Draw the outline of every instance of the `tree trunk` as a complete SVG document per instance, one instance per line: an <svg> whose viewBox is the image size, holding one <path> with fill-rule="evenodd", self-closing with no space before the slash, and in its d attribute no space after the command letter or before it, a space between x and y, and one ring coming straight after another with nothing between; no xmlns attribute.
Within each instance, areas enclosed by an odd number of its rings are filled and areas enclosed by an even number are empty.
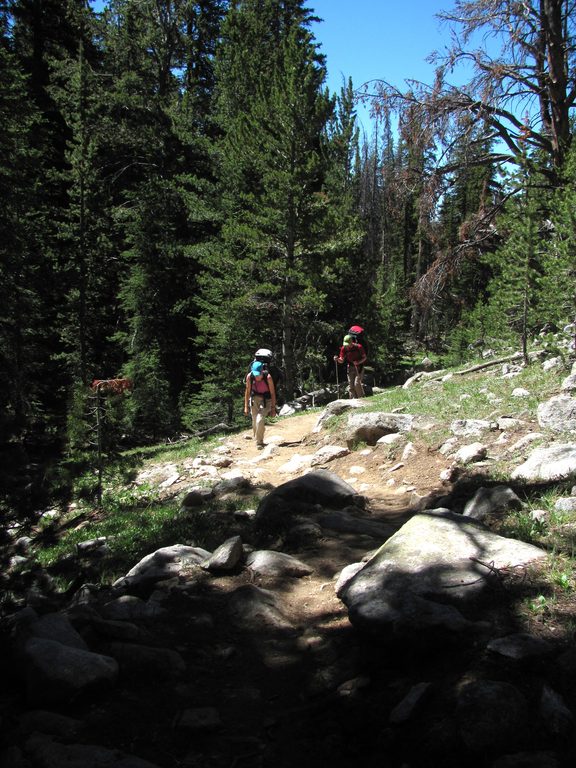
<svg viewBox="0 0 576 768"><path fill-rule="evenodd" d="M553 161L556 168L560 168L563 164L571 137L568 106L567 101L568 82L567 77L567 55L566 51L567 41L563 25L563 7L565 0L541 0L541 21L544 39L546 44L548 70L547 87L547 95L540 98L546 98L550 106L551 118L550 128L553 153Z"/></svg>

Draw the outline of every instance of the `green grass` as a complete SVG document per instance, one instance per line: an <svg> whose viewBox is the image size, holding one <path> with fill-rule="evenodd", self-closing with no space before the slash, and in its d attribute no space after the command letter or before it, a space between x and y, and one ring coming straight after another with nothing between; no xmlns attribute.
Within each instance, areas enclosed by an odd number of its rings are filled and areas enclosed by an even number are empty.
<svg viewBox="0 0 576 768"><path fill-rule="evenodd" d="M556 371L544 372L539 364L533 363L512 379L502 379L501 366L461 376L457 374L445 380L428 378L417 382L407 389L398 386L370 398L365 410L372 411L382 410L391 411L401 408L404 413L426 415L445 420L468 418L488 419L497 414L514 415L518 417L535 415L538 404L558 391L560 382L566 374ZM520 386L532 393L526 398L516 398L511 393ZM445 371L455 374L467 366ZM494 397L501 402L494 403Z"/></svg>

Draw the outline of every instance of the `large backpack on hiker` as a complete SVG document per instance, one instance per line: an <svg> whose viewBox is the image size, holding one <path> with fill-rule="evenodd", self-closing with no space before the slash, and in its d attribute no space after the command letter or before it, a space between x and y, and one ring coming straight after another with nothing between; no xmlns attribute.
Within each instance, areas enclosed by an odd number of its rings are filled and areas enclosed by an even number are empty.
<svg viewBox="0 0 576 768"><path fill-rule="evenodd" d="M261 348L256 351L253 362L261 362L263 365L263 373L268 373L272 378L276 393L277 403L281 398L281 391L283 376L281 369L276 365L273 353L270 349Z"/></svg>
<svg viewBox="0 0 576 768"><path fill-rule="evenodd" d="M358 325L353 325L348 329L347 334L351 336L354 343L361 344L364 349L365 353L368 354L368 350L364 328Z"/></svg>

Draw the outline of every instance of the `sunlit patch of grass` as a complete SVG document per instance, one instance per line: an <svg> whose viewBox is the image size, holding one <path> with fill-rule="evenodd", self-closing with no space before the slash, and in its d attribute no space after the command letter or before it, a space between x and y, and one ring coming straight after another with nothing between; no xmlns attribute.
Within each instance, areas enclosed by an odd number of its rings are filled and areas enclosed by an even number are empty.
<svg viewBox="0 0 576 768"><path fill-rule="evenodd" d="M391 411L401 408L404 413L424 414L440 418L490 418L497 414L534 416L538 404L557 392L566 371L543 371L540 363L534 362L512 378L506 380L502 375L502 365L463 375L458 372L473 366L468 364L442 373L432 373L415 382L405 390L401 385L369 398L366 410L378 410ZM522 399L512 395L516 388L525 388L530 394Z"/></svg>
<svg viewBox="0 0 576 768"><path fill-rule="evenodd" d="M96 521L85 524L69 531L64 531L56 544L44 548L38 555L40 562L48 567L64 556L74 554L80 542L105 536L112 557L116 559L130 561L133 566L135 560L167 543L175 542L174 536L182 535L186 537L189 532L180 524L174 507L163 504L152 504L141 507L132 504L122 507L119 499L109 507L103 506L101 514Z"/></svg>
<svg viewBox="0 0 576 768"><path fill-rule="evenodd" d="M159 463L176 461L196 456L199 452L211 450L221 442L216 435L204 439L196 438L191 438L172 444L163 444L132 449L123 452L122 457L123 462L128 463L135 463L142 464L150 462Z"/></svg>
<svg viewBox="0 0 576 768"><path fill-rule="evenodd" d="M211 551L221 544L228 535L230 517L223 513L257 507L259 500L256 494L237 499L213 500L200 509L184 509L177 500L164 501L159 498L157 489L149 484L136 487L118 487L105 493L101 505L96 514L87 512L81 524L69 530L62 529L58 541L46 544L37 554L40 564L48 568L55 566L63 559L76 555L78 543L102 537L106 539L108 553L104 559L97 562L101 579L110 581L125 573L143 557L163 547L178 544L201 547Z"/></svg>

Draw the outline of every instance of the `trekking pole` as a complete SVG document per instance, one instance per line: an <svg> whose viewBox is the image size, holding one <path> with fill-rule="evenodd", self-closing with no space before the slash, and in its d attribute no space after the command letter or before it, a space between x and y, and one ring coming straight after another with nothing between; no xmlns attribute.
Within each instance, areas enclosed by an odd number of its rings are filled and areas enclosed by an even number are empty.
<svg viewBox="0 0 576 768"><path fill-rule="evenodd" d="M335 359L336 376L337 394L339 398L339 384L338 367L338 363Z"/></svg>

